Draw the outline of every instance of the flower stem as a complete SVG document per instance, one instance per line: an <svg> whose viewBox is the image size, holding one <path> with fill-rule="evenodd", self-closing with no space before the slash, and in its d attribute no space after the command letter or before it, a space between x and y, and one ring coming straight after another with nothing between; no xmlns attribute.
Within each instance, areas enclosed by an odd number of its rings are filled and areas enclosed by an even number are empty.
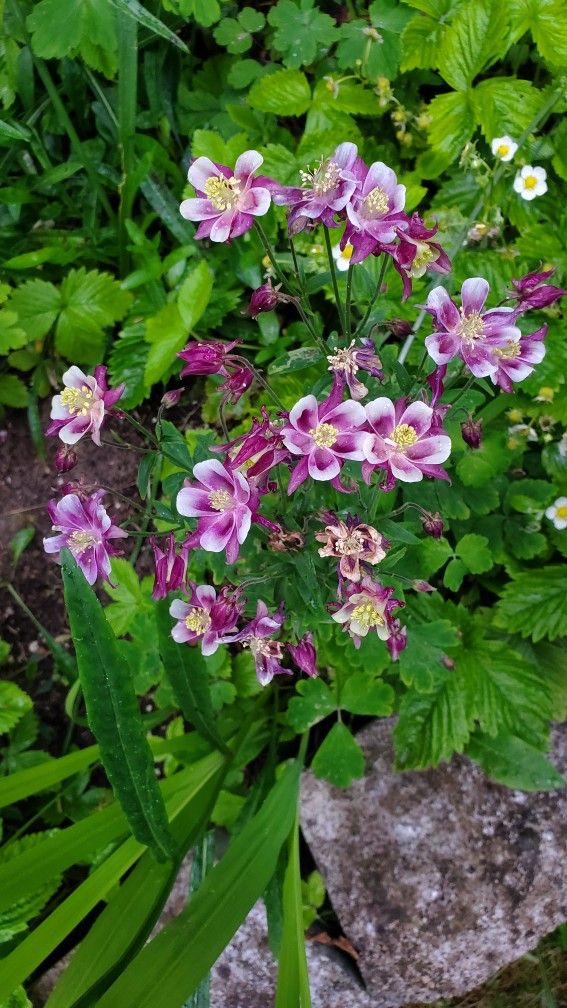
<svg viewBox="0 0 567 1008"><path fill-rule="evenodd" d="M342 303L340 298L335 265L334 259L332 254L332 250L328 226L324 225L324 232L325 242L334 293L341 329L344 337L347 335L343 310Z"/></svg>
<svg viewBox="0 0 567 1008"><path fill-rule="evenodd" d="M295 248L291 235L289 241L294 270L301 296L305 299L306 306L310 314L313 316L309 297L306 291L303 276L300 270ZM327 348L322 338L316 331L301 303L300 298L294 301L301 317L308 329L312 337L326 355Z"/></svg>
<svg viewBox="0 0 567 1008"><path fill-rule="evenodd" d="M389 264L388 256L384 254L380 272L377 283L376 288L363 319L356 328L354 335L356 336L362 333L367 322L371 314L373 308L380 294L385 274Z"/></svg>
<svg viewBox="0 0 567 1008"><path fill-rule="evenodd" d="M278 279L290 290L291 290L288 279L276 262L275 255L269 240L262 226L258 220L254 220L254 225L267 256L275 272Z"/></svg>
<svg viewBox="0 0 567 1008"><path fill-rule="evenodd" d="M345 323L347 340L351 338L351 303L352 287L353 267L351 263L349 265L347 276L346 297L346 314Z"/></svg>

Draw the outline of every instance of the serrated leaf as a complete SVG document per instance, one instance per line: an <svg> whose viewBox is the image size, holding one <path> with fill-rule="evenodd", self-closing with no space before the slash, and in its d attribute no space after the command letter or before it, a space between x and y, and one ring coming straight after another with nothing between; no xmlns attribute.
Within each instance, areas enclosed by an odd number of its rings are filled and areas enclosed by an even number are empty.
<svg viewBox="0 0 567 1008"><path fill-rule="evenodd" d="M144 376L149 349L147 344L144 340L144 324L139 322L123 329L118 338L113 343L108 362L110 379L113 386L123 383L127 386L120 401L123 408L130 409L140 404L144 399L146 392Z"/></svg>
<svg viewBox="0 0 567 1008"><path fill-rule="evenodd" d="M535 88L530 82L513 78L496 77L479 83L473 91L473 101L476 118L488 143L495 137L506 135L517 137L527 128L536 117L548 97L546 93Z"/></svg>
<svg viewBox="0 0 567 1008"><path fill-rule="evenodd" d="M471 737L466 750L468 756L479 764L488 777L505 786L526 791L541 791L565 787L565 779L539 750L513 735L505 732L500 733L493 738L478 732Z"/></svg>
<svg viewBox="0 0 567 1008"><path fill-rule="evenodd" d="M410 623L406 648L401 653L399 659L400 677L405 684L412 687L419 692L430 692L438 687L447 678L447 669L442 665L442 660L447 651L452 649L458 644L457 629L447 619L439 619L423 624Z"/></svg>
<svg viewBox="0 0 567 1008"><path fill-rule="evenodd" d="M421 769L437 765L440 761L450 759L454 752L462 752L469 737L469 727L462 688L454 674L448 672L447 676L429 693L408 692L401 700L399 718L394 731L394 737L397 769Z"/></svg>
<svg viewBox="0 0 567 1008"><path fill-rule="evenodd" d="M336 702L330 690L322 680L318 679L312 679L300 680L296 686L299 696L292 697L288 704L287 719L290 724L297 732L302 732L322 720L336 709Z"/></svg>
<svg viewBox="0 0 567 1008"><path fill-rule="evenodd" d="M360 779L364 774L365 762L363 752L349 730L342 722L338 721L325 738L312 760L311 767L313 773L338 787L347 787L356 779Z"/></svg>
<svg viewBox="0 0 567 1008"><path fill-rule="evenodd" d="M11 374L0 375L0 404L13 407L24 407L28 405L29 395L28 390L21 378Z"/></svg>
<svg viewBox="0 0 567 1008"><path fill-rule="evenodd" d="M99 602L70 552L64 549L61 556L65 596L76 653L77 663L90 726L98 741L104 765L116 795L122 806L137 839L151 847L159 861L170 856L172 848L165 807L155 776L153 762L129 673Z"/></svg>
<svg viewBox="0 0 567 1008"><path fill-rule="evenodd" d="M290 115L295 116L305 114L311 102L311 91L306 76L298 70L290 69L284 69L263 77L254 83L248 94L248 102L251 107L263 112L275 115Z"/></svg>
<svg viewBox="0 0 567 1008"><path fill-rule="evenodd" d="M283 61L289 67L297 68L302 65L309 65L333 43L337 36L337 30L331 17L315 8L313 0L300 0L299 4L291 0L279 0L267 15L269 23L276 27L273 43L278 52L283 53Z"/></svg>
<svg viewBox="0 0 567 1008"><path fill-rule="evenodd" d="M7 732L15 726L26 713L32 709L32 702L29 696L14 683L4 681L0 681L0 734Z"/></svg>
<svg viewBox="0 0 567 1008"><path fill-rule="evenodd" d="M545 638L552 640L557 637L567 635L567 607L565 603L567 595L567 572L564 566L549 566L536 570L532 570L513 575L513 580L506 585L496 608L496 622L498 626L531 638L536 642Z"/></svg>
<svg viewBox="0 0 567 1008"><path fill-rule="evenodd" d="M71 360L89 364L97 364L102 357L103 330L123 318L132 301L131 293L122 289L120 285L110 274L94 270L88 271L82 266L79 270L71 270L65 277L60 288L61 306L56 328L56 347L61 354Z"/></svg>
<svg viewBox="0 0 567 1008"><path fill-rule="evenodd" d="M457 158L465 145L472 137L474 130L473 111L469 95L464 92L452 92L450 93L437 95L429 105L427 111L432 120L428 132L428 138L431 148L422 158L420 163L427 177L434 177Z"/></svg>
<svg viewBox="0 0 567 1008"><path fill-rule="evenodd" d="M32 279L15 289L10 299L9 306L18 316L18 324L26 333L28 340L33 341L41 339L50 329L58 315L61 305L61 297L59 292L53 284L37 279Z"/></svg>
<svg viewBox="0 0 567 1008"><path fill-rule="evenodd" d="M443 78L455 89L464 90L469 87L473 79L485 68L506 52L508 42L506 30L505 10L499 0L474 0L474 2L464 6L451 24L443 39L437 61L437 67Z"/></svg>

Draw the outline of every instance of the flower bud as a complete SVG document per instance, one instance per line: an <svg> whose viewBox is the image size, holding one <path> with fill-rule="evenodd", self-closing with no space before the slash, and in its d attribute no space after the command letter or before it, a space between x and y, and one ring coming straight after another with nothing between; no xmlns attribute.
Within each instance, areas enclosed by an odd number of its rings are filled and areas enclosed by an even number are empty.
<svg viewBox="0 0 567 1008"><path fill-rule="evenodd" d="M78 461L78 457L76 453L71 447L66 444L62 444L57 450L54 457L54 463L56 468L59 473L64 473L68 472L74 468Z"/></svg>
<svg viewBox="0 0 567 1008"><path fill-rule="evenodd" d="M164 409L169 409L175 406L179 403L181 396L183 392L183 388L177 388L165 392L161 400L161 404Z"/></svg>
<svg viewBox="0 0 567 1008"><path fill-rule="evenodd" d="M387 327L393 336L400 339L405 338L412 332L412 325L407 321L400 318L394 318L387 323Z"/></svg>
<svg viewBox="0 0 567 1008"><path fill-rule="evenodd" d="M438 512L434 513L427 512L422 516L421 521L424 532L436 539L438 539L442 537L444 529L443 521L441 516Z"/></svg>
<svg viewBox="0 0 567 1008"><path fill-rule="evenodd" d="M392 632L386 642L386 645L393 661L397 661L401 652L407 647L407 629L401 626L400 620L392 620L391 628Z"/></svg>
<svg viewBox="0 0 567 1008"><path fill-rule="evenodd" d="M278 288L274 288L269 281L253 291L248 307L243 313L255 319L261 313L271 311L278 303L280 299L278 295Z"/></svg>
<svg viewBox="0 0 567 1008"><path fill-rule="evenodd" d="M463 439L467 445L473 449L481 448L482 438L483 425L481 420L475 421L471 415L461 425L461 432Z"/></svg>
<svg viewBox="0 0 567 1008"><path fill-rule="evenodd" d="M434 586L424 580L417 579L412 582L412 588L419 592L432 592L436 590Z"/></svg>
<svg viewBox="0 0 567 1008"><path fill-rule="evenodd" d="M287 647L295 663L300 670L306 673L309 677L313 678L318 676L318 671L316 665L316 652L311 633L306 633L297 645L287 644Z"/></svg>

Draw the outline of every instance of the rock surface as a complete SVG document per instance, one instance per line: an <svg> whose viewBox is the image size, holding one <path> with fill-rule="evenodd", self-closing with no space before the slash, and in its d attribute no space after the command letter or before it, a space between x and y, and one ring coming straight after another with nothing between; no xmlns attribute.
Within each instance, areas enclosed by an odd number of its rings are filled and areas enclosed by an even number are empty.
<svg viewBox="0 0 567 1008"><path fill-rule="evenodd" d="M339 790L307 773L302 787L302 826L343 929L360 954L359 965L373 1008L397 1008L413 1001L430 1003L440 998L463 995L515 959L535 947L541 938L567 919L567 878L563 870L567 824L567 791L527 794L489 783L478 768L462 757L435 771L392 773L391 722L373 722L357 736L367 758L367 775L348 790ZM556 732L553 760L560 771L567 771L567 724Z"/></svg>

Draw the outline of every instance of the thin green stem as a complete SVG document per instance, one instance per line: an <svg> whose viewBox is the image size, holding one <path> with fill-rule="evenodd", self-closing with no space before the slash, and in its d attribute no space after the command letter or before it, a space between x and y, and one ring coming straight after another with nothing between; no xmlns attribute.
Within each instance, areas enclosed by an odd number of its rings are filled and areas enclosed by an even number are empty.
<svg viewBox="0 0 567 1008"><path fill-rule="evenodd" d="M385 253L383 259L381 266L380 272L375 290L367 309L367 310L363 318L356 328L354 335L356 336L362 333L369 319L375 304L380 294L386 271L389 264L389 258Z"/></svg>
<svg viewBox="0 0 567 1008"><path fill-rule="evenodd" d="M160 448L159 443L152 433L146 429L143 425L136 421L130 413L124 413L123 418L128 422L144 437L152 441L154 446Z"/></svg>
<svg viewBox="0 0 567 1008"><path fill-rule="evenodd" d="M3 586L19 607L28 617L40 635L51 652L54 659L64 673L73 681L76 677L76 669L74 661L71 657L40 622L26 604L12 584L4 581Z"/></svg>
<svg viewBox="0 0 567 1008"><path fill-rule="evenodd" d="M353 265L349 264L347 276L346 295L346 307L345 316L346 336L350 341L351 333L351 303L352 289Z"/></svg>
<svg viewBox="0 0 567 1008"><path fill-rule="evenodd" d="M343 335L346 339L346 329L342 303L340 297L335 264L332 252L331 242L328 228L324 224L324 232L325 242L334 293L340 325Z"/></svg>
<svg viewBox="0 0 567 1008"><path fill-rule="evenodd" d="M118 241L120 274L125 277L129 269L128 236L126 221L131 217L135 190L132 180L134 165L134 141L136 121L137 81L137 20L129 14L119 9L117 13L118 41L118 136L121 160L122 176L119 188L120 200L118 219Z"/></svg>
<svg viewBox="0 0 567 1008"><path fill-rule="evenodd" d="M161 476L162 464L162 455L158 454L153 469L151 479L151 489L145 506L138 538L133 550L129 558L131 564L134 566L138 559L144 544L142 536L147 532L152 516L152 509Z"/></svg>
<svg viewBox="0 0 567 1008"><path fill-rule="evenodd" d="M277 263L275 257L271 244L262 226L258 220L254 220L254 225L257 233L263 246L267 256L278 279L289 289L291 289L288 281L285 275Z"/></svg>
<svg viewBox="0 0 567 1008"><path fill-rule="evenodd" d="M279 409L285 410L285 406L279 398L268 382L249 360L238 355L234 355L234 359L250 370L254 375L255 379L270 396ZM227 440L229 440L228 435L227 436Z"/></svg>

